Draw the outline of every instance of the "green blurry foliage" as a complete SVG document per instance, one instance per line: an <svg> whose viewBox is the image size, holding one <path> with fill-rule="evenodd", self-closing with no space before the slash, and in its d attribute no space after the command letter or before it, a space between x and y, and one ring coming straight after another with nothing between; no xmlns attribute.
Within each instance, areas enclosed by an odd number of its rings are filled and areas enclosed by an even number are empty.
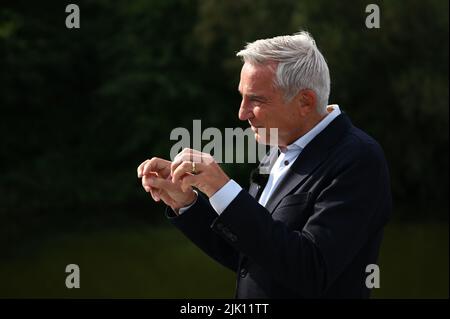
<svg viewBox="0 0 450 319"><path fill-rule="evenodd" d="M202 127L247 127L236 119L240 101L237 91L241 63L235 55L247 42L306 29L312 33L329 64L332 80L330 103L338 103L356 125L373 135L384 148L390 166L395 204L395 219L448 219L448 167L448 1L380 1L381 29L368 29L364 26L366 1L358 0L352 2L316 0L292 1L236 1L140 0L129 2L95 0L77 2L81 11L81 30L65 29L65 3L47 1L35 3L17 1L0 8L0 97L2 146L0 150L0 220L3 228L14 229L25 223L39 223L69 211L76 211L78 216L101 215L106 221L111 210L119 210L126 214L153 215L156 207L141 189L135 171L140 162L152 156L168 157L173 141L169 140L170 131L177 126L192 128L192 119L202 119ZM246 186L250 165L225 165L226 172Z"/></svg>

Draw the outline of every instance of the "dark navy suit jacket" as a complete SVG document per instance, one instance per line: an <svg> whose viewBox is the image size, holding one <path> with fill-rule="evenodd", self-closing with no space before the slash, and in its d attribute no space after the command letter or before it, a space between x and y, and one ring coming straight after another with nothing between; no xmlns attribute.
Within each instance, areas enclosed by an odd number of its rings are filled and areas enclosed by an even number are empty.
<svg viewBox="0 0 450 319"><path fill-rule="evenodd" d="M170 209L166 211L170 221L207 254L237 274L236 298L369 298L370 291L366 286L366 268L368 264L376 264L382 238L383 228L390 216L392 205L389 174L383 151L375 140L353 125L345 114L341 114L334 120L305 147L264 207L260 205L255 197L259 193L257 185L251 184L249 192L242 190L219 217L205 196L200 195L194 205L178 217Z"/></svg>

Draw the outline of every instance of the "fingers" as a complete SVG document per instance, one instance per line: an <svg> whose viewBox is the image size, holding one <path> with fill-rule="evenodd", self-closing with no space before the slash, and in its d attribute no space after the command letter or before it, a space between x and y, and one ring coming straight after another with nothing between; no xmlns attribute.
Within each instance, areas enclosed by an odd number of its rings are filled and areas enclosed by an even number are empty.
<svg viewBox="0 0 450 319"><path fill-rule="evenodd" d="M170 168L171 162L160 158L154 157L153 159L147 160L140 164L138 168L137 169L137 174L139 178L151 173L151 172L155 172L160 176L164 177L165 178L170 175Z"/></svg>
<svg viewBox="0 0 450 319"><path fill-rule="evenodd" d="M194 153L189 151L195 151L193 150L185 149L180 153L176 156L171 164L171 168L175 168L184 161L187 161L199 163L203 162L205 156L204 153Z"/></svg>
<svg viewBox="0 0 450 319"><path fill-rule="evenodd" d="M161 190L156 189L152 188L150 189L150 193L155 202L159 202L161 197L160 194L161 194Z"/></svg>
<svg viewBox="0 0 450 319"><path fill-rule="evenodd" d="M158 202L160 199L160 195L159 197L160 191L161 190L151 187L150 184L150 178L152 177L156 177L156 174L151 174L147 175L144 175L142 179L142 185L145 190L145 191L150 193L154 201Z"/></svg>
<svg viewBox="0 0 450 319"><path fill-rule="evenodd" d="M161 199L170 206L168 202L170 200L173 205L173 201L168 194L166 190L171 191L176 187L170 180L161 178L151 174L149 175L144 175L142 178L142 184L145 190L150 193L153 199L158 203Z"/></svg>
<svg viewBox="0 0 450 319"><path fill-rule="evenodd" d="M163 193L166 192L165 197L178 186L173 184L189 176L192 176L193 165L192 164L194 161L195 167L196 175L202 172L207 164L214 161L214 158L209 154L192 149L186 148L176 156L173 162L155 157L145 161L138 166L137 171L138 177L142 179L142 185L147 193L148 191L156 202L162 199ZM186 191L190 188L190 183L194 183L194 180L188 179L183 183L182 190Z"/></svg>
<svg viewBox="0 0 450 319"><path fill-rule="evenodd" d="M193 162L189 161L184 161L176 167L172 174L172 183L176 183L181 180L188 176L185 175L194 176L192 173L193 167ZM196 175L198 175L203 171L205 164L197 162L195 162L195 169Z"/></svg>
<svg viewBox="0 0 450 319"><path fill-rule="evenodd" d="M151 172L157 172L159 176L166 177L170 174L170 168L171 162L163 159L154 157L155 158L150 159L144 166L142 170L142 175L145 175Z"/></svg>
<svg viewBox="0 0 450 319"><path fill-rule="evenodd" d="M190 174L192 171L192 162L188 161L184 161L180 163L175 164L177 165L172 166L172 172L171 174L172 178L172 182L175 183L181 179L185 174ZM197 162L196 164L196 171L198 172Z"/></svg>
<svg viewBox="0 0 450 319"><path fill-rule="evenodd" d="M209 154L200 152L200 151L195 150L186 148L176 156L171 164L171 172L172 176L177 168L184 162L195 162L196 164L196 171L198 166L197 164L200 163L209 164L214 161L214 158ZM191 168L188 172L192 171L192 164L190 164Z"/></svg>
<svg viewBox="0 0 450 319"><path fill-rule="evenodd" d="M137 174L138 178L142 177L142 173L143 167L149 160L147 160L143 162L138 166L137 170Z"/></svg>
<svg viewBox="0 0 450 319"><path fill-rule="evenodd" d="M162 191L166 191L169 192L173 191L177 191L177 185L173 184L170 179L165 179L160 177L152 176L144 176L143 179L143 184L144 188L148 187L152 189L156 189L161 191L157 194L160 195Z"/></svg>
<svg viewBox="0 0 450 319"><path fill-rule="evenodd" d="M188 161L203 162L205 157L210 154L203 153L199 151L192 149L186 148L181 151L181 152L177 154L172 163L180 163L184 161Z"/></svg>

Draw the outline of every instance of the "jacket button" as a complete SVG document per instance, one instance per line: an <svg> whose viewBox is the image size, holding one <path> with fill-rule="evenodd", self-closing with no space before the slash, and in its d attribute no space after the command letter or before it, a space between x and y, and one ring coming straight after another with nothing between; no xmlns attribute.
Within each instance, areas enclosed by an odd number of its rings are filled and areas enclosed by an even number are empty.
<svg viewBox="0 0 450 319"><path fill-rule="evenodd" d="M249 271L245 268L241 268L240 271L240 276L241 278L245 278L248 272Z"/></svg>
<svg viewBox="0 0 450 319"><path fill-rule="evenodd" d="M216 227L218 230L222 230L223 228L223 224L221 223L217 223Z"/></svg>

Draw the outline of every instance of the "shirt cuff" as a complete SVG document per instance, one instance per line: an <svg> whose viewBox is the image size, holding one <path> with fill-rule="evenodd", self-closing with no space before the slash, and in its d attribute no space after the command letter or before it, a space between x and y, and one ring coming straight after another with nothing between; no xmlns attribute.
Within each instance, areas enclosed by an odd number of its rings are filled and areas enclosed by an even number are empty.
<svg viewBox="0 0 450 319"><path fill-rule="evenodd" d="M243 188L233 180L231 178L227 183L212 196L209 199L210 203L215 211L220 215L228 206L234 199Z"/></svg>
<svg viewBox="0 0 450 319"><path fill-rule="evenodd" d="M179 215L180 215L186 211L196 203L198 197L198 193L195 189L194 191L196 194L197 195L195 199L190 205L180 208L179 207L178 214Z"/></svg>

